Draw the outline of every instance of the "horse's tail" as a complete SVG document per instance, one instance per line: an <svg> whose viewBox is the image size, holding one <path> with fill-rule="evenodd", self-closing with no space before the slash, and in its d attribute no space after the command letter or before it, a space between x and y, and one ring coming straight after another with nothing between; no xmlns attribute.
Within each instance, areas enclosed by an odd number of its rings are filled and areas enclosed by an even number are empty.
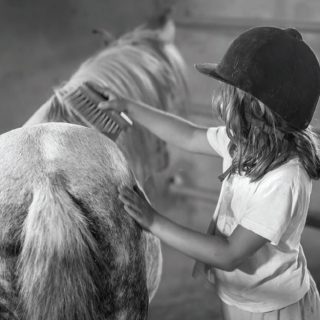
<svg viewBox="0 0 320 320"><path fill-rule="evenodd" d="M52 178L48 178L46 182L34 190L33 199L23 226L22 237L22 249L19 261L18 277L20 293L20 301L22 308L26 315L24 319L33 320L60 320L64 319L73 320L92 320L100 318L97 313L99 309L97 300L99 295L98 282L97 278L99 273L98 266L101 260L95 239L89 229L85 216L77 202L67 190L62 175L57 174Z"/></svg>

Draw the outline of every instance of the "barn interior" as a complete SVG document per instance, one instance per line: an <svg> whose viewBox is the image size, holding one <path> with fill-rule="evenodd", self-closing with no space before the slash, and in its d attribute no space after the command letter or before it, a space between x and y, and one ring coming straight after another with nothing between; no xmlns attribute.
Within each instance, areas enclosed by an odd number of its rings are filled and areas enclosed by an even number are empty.
<svg viewBox="0 0 320 320"><path fill-rule="evenodd" d="M1 0L0 8L0 133L19 127L26 121L52 93L53 89L70 76L83 61L103 47L103 42L100 36L92 32L93 29L105 29L116 37L147 21L151 16L162 12L170 7L176 27L176 44L185 60L189 92L185 107L185 117L197 123L209 126L214 126L220 123L211 107L211 95L218 82L209 80L195 71L193 65L199 62L219 62L229 44L239 33L253 26L268 25L297 28L320 59L320 2L316 0L230 0L185 0L181 1L159 0L93 0L89 1L81 0ZM166 171L158 174L156 183L159 193L152 199L156 207L167 216L175 221L199 231L205 231L217 201L221 184L217 177L221 171L221 162L219 158L190 154L169 145L170 155L170 164ZM200 319L221 319L220 303L214 289L206 286L191 276L194 261L163 244L164 264L162 280L158 291L150 306L149 319L153 320ZM315 180L307 223L302 238L302 243L307 259L309 269L320 289L320 183ZM318 106L312 124L320 128L320 106Z"/></svg>

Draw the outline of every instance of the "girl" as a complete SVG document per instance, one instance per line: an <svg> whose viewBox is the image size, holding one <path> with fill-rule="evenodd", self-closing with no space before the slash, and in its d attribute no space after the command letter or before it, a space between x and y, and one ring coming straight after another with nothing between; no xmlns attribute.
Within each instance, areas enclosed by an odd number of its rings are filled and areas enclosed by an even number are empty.
<svg viewBox="0 0 320 320"><path fill-rule="evenodd" d="M146 200L140 190L120 189L120 197L127 212L144 228L157 236L166 243L189 256L205 264L205 269L209 282L215 279L225 319L286 319L295 320L302 319L315 320L320 318L320 300L316 286L307 268L306 260L299 240L305 224L310 198L312 179L320 178L320 162L317 137L309 125L318 100L320 87L320 68L316 57L295 29L284 30L272 27L258 27L245 32L235 39L218 65L210 63L195 65L199 71L216 79L223 83L214 100L225 126L213 128L200 127L177 117L151 108L144 104L116 95L115 102L122 105L131 117L164 140L190 151L208 154L219 154L223 159L223 182L219 199L208 234L202 234L176 224L157 212ZM104 106L110 108L110 102Z"/></svg>

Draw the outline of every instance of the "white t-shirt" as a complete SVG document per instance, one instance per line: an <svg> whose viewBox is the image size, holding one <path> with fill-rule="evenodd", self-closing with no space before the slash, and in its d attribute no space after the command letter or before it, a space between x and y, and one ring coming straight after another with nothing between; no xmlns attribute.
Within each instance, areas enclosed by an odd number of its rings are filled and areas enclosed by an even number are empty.
<svg viewBox="0 0 320 320"><path fill-rule="evenodd" d="M300 238L304 227L308 209L312 187L312 182L298 159L293 159L268 173L257 182L250 182L250 178L236 174L224 180L215 212L213 218L216 222L216 227L219 232L227 236L231 235L237 225L240 225L269 240L269 241L235 270L230 272L214 268L214 273L220 298L226 303L251 312L267 312L285 307L300 300L310 288L309 275L303 250L300 244ZM209 128L207 136L209 143L216 152L223 157L223 169L226 170L231 165L231 158L227 148L229 141L225 127Z"/></svg>

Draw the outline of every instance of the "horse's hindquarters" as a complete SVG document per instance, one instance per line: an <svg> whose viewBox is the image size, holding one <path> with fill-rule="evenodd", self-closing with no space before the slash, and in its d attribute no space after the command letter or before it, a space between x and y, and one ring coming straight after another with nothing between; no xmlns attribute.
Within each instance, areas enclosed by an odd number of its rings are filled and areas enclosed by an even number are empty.
<svg viewBox="0 0 320 320"><path fill-rule="evenodd" d="M3 155L0 162L0 247L17 247L14 251L4 251L5 255L1 259L0 304L4 301L9 310L16 310L19 320L56 320L64 318L69 320L132 319L146 319L148 308L148 293L152 297L159 283L162 259L159 240L144 232L125 211L121 202L118 198L118 186L131 186L136 183L123 156L115 144L93 130L73 125L55 123L15 130L0 137L0 151Z"/></svg>

